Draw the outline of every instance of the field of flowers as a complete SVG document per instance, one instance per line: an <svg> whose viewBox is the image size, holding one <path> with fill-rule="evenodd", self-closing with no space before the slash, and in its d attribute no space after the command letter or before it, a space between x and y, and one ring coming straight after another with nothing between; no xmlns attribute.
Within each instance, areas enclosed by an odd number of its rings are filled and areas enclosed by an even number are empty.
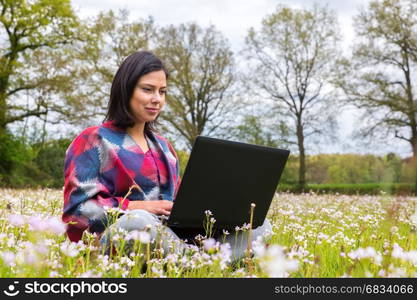
<svg viewBox="0 0 417 300"><path fill-rule="evenodd" d="M147 232L118 233L114 238L115 254L108 255L100 248L95 235L85 233L82 242L70 243L65 235L65 226L60 219L62 207L62 191L49 189L27 190L0 189L0 277L7 277L417 277L417 197L369 196L320 195L310 194L297 195L285 193L276 194L268 215L273 225L273 233L265 243L259 240L250 245L252 255L231 264L229 244L221 244L209 238L202 240L200 246L189 247L185 254L165 253L150 240ZM240 230L247 230L244 225Z"/></svg>

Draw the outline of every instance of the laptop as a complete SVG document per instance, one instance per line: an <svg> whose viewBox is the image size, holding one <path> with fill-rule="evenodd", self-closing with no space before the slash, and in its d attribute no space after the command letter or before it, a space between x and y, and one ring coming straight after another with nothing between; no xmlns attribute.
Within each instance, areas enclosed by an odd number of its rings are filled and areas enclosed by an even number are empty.
<svg viewBox="0 0 417 300"><path fill-rule="evenodd" d="M198 136L194 144L178 191L169 217L166 223L178 236L191 238L198 234L205 235L204 225L208 218L206 213L211 212L209 218L214 218L213 233L219 233L226 230L233 234L236 226L250 223L250 217L251 203L255 204L253 218L252 229L262 225L265 219L290 152L286 150L202 136Z"/></svg>

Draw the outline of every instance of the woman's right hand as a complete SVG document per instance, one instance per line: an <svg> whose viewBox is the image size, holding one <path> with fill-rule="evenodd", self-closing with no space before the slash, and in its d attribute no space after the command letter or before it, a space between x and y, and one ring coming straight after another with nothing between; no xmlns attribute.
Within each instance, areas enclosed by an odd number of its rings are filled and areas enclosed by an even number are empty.
<svg viewBox="0 0 417 300"><path fill-rule="evenodd" d="M127 209L129 210L138 209L142 209L154 214L159 215L170 215L171 209L172 211L173 202L168 200L152 200L148 201L130 201L128 206Z"/></svg>

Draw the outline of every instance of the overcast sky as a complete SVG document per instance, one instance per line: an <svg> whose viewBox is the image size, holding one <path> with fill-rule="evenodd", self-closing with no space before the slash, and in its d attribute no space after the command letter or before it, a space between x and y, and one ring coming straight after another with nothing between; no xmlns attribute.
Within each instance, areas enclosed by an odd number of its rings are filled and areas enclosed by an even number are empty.
<svg viewBox="0 0 417 300"><path fill-rule="evenodd" d="M258 28L263 18L274 10L278 4L284 4L294 8L300 8L311 7L314 2L323 5L327 5L337 12L343 33L347 43L351 41L354 35L351 23L351 17L360 5L365 5L369 0L347 0L325 1L321 0L317 1L307 0L246 0L242 1L228 0L215 0L209 1L197 0L93 0L71 0L79 16L94 16L99 11L111 9L116 10L124 8L130 12L131 19L138 18L145 18L150 15L154 17L157 24L163 25L174 24L178 24L184 22L195 21L202 25L207 25L214 24L230 41L234 50L240 49L243 43L248 28L253 27Z"/></svg>
<svg viewBox="0 0 417 300"><path fill-rule="evenodd" d="M158 25L178 24L190 21L194 21L204 26L214 24L229 40L234 52L241 51L248 28L252 27L259 28L262 19L268 14L272 13L278 4L284 4L294 8L311 8L314 2L323 5L327 5L337 13L342 35L344 39L342 44L345 51L348 51L355 37L352 25L352 18L357 12L359 7L366 6L369 0L337 0L329 1L315 0L245 0L241 1L225 0L214 0L210 1L196 0L72 0L73 6L80 17L94 16L100 11L112 9L127 9L130 13L130 19L153 17ZM380 146L376 144L365 148L353 140L350 136L356 124L360 124L359 113L352 110L348 110L340 114L340 143L336 145L328 145L318 148L316 152L347 152L372 153L382 154L393 151L403 156L408 156L411 152L408 144L395 140L391 140Z"/></svg>

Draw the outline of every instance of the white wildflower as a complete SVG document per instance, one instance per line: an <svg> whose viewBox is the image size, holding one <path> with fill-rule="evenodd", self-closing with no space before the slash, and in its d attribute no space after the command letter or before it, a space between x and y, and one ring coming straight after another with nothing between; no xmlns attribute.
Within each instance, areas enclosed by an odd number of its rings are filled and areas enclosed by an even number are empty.
<svg viewBox="0 0 417 300"><path fill-rule="evenodd" d="M15 259L16 257L14 253L9 251L4 251L6 252L1 252L0 255L3 261L6 265L13 266L15 265Z"/></svg>
<svg viewBox="0 0 417 300"><path fill-rule="evenodd" d="M380 264L382 261L382 256L378 251L377 253L373 247L367 247L365 248L359 248L356 250L349 252L348 255L351 259L355 260L358 259L358 260L367 258L372 259L378 264Z"/></svg>
<svg viewBox="0 0 417 300"><path fill-rule="evenodd" d="M144 231L140 231L138 235L138 238L140 242L144 244L148 244L150 241L151 237L149 233Z"/></svg>
<svg viewBox="0 0 417 300"><path fill-rule="evenodd" d="M204 249L207 251L209 251L215 248L217 245L218 244L215 239L211 238L204 240L203 243Z"/></svg>
<svg viewBox="0 0 417 300"><path fill-rule="evenodd" d="M20 227L24 225L26 223L25 218L24 216L17 214L13 214L8 216L8 220L10 224L16 227Z"/></svg>
<svg viewBox="0 0 417 300"><path fill-rule="evenodd" d="M63 234L66 232L67 224L63 223L58 217L51 217L46 220L47 229L52 232L58 235Z"/></svg>
<svg viewBox="0 0 417 300"><path fill-rule="evenodd" d="M259 259L260 265L262 269L266 271L267 274L271 277L288 277L290 272L294 271L298 269L298 262L295 260L287 259L285 255L282 247L277 245L273 245L268 247L263 254Z"/></svg>
<svg viewBox="0 0 417 300"><path fill-rule="evenodd" d="M62 244L61 243L60 249L63 254L70 257L74 257L78 255L79 252L77 248L77 244L72 242L66 242Z"/></svg>

